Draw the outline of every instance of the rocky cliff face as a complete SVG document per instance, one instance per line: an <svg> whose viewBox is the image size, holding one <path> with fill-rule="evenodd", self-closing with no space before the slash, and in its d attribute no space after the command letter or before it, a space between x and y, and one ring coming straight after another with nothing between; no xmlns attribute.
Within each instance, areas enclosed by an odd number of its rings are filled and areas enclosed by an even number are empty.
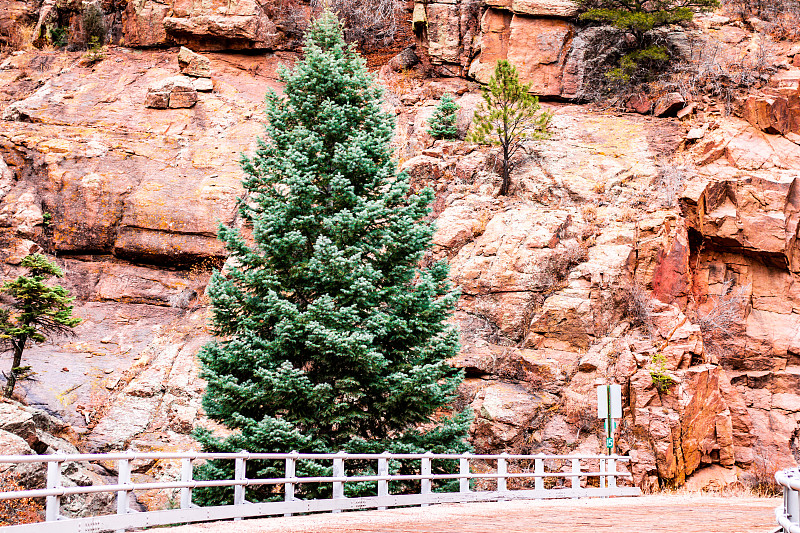
<svg viewBox="0 0 800 533"><path fill-rule="evenodd" d="M281 2L267 2L256 0L98 0L91 2L80 0L36 0L32 1L10 0L0 15L0 36L8 37L25 25L33 26L37 30L52 26L67 28L71 43L77 44L84 38L83 15L87 4L93 4L101 10L108 42L129 47L156 47L168 45L187 44L203 50L238 49L291 49L298 45L311 10L310 5L289 0Z"/></svg>
<svg viewBox="0 0 800 533"><path fill-rule="evenodd" d="M625 410L616 435L620 453L630 454L636 482L645 487L680 483L711 465L753 479L800 460L800 183L800 149L792 137L798 91L796 71L783 69L736 119L714 105L681 120L603 113L575 105L553 105L552 137L535 145L518 168L510 197L499 197L493 151L461 142L434 142L424 131L439 96L446 91L458 95L460 129L465 131L480 97L473 82L457 78L421 81L389 68L381 70L389 107L398 115L397 154L416 187L434 188L437 231L430 260L446 259L462 295L454 321L462 331L462 352L452 363L467 373L457 406L474 410L473 442L477 451L599 452L603 434L595 416L594 386L612 381L623 385ZM40 378L19 388L22 394L75 426L74 442L86 450L183 448L194 445L187 434L202 418L195 352L206 340L203 292L209 269L225 257L215 235L217 222L236 225L235 204L240 193L238 154L254 147L265 88L278 89L275 67L293 61L291 53L207 53L212 91L197 90L190 107L147 108L148 91L180 73L177 49L141 50L112 46L101 61L88 66L79 53L29 51L0 57L0 252L2 279L16 275L21 257L40 248L56 257L67 272L67 285L80 300L77 314L85 319L73 339L59 339L25 352ZM569 22L571 4L518 3L482 5L460 2L425 5L427 47L433 61L479 78L496 57L512 58L545 95L570 96L580 85L568 64L585 32ZM123 12L154 13L167 3L128 2ZM155 465L140 475L170 476Z"/></svg>

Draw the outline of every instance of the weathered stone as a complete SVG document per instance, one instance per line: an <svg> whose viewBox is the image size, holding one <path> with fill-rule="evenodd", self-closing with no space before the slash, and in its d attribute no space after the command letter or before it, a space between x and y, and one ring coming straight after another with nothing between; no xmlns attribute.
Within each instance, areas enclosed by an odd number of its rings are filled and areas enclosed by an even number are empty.
<svg viewBox="0 0 800 533"><path fill-rule="evenodd" d="M520 445L515 442L528 424L529 420L536 415L537 410L551 406L555 403L555 397L546 393L530 393L521 387L508 384L495 384L484 389L479 396L480 405L476 421L475 445L478 450L492 449L498 446Z"/></svg>
<svg viewBox="0 0 800 533"><path fill-rule="evenodd" d="M482 83L487 83L494 70L494 66L498 60L507 58L510 35L510 26L513 15L507 12L490 8L486 10L481 20L481 30L482 36L481 41L480 56L471 63L469 70L469 75Z"/></svg>
<svg viewBox="0 0 800 533"><path fill-rule="evenodd" d="M567 18L574 17L579 11L579 5L570 0L489 0L485 3L491 7L509 10L515 13L537 16L547 16Z"/></svg>
<svg viewBox="0 0 800 533"><path fill-rule="evenodd" d="M192 86L191 90L174 90L170 93L169 106L171 108L189 108L194 106L198 98L197 93Z"/></svg>
<svg viewBox="0 0 800 533"><path fill-rule="evenodd" d="M690 491L705 491L720 492L732 488L737 485L738 481L737 470L732 468L726 468L719 465L712 465L699 469L686 479L686 489Z"/></svg>
<svg viewBox="0 0 800 533"><path fill-rule="evenodd" d="M665 94L655 102L654 115L660 117L675 116L677 112L683 108L685 104L685 100L681 94L676 92Z"/></svg>
<svg viewBox="0 0 800 533"><path fill-rule="evenodd" d="M506 59L517 67L521 81L532 84L531 91L537 94L548 95L560 95L562 91L562 76L568 50L575 28L568 22L557 19L542 19L518 15L509 18L507 15L487 10L482 23L484 35L490 34L481 44L481 53L470 68L470 75L482 83L487 83L492 74L497 59Z"/></svg>
<svg viewBox="0 0 800 533"><path fill-rule="evenodd" d="M390 60L388 64L390 68L396 72L400 72L411 68L418 64L420 60L415 51L415 46L408 46Z"/></svg>
<svg viewBox="0 0 800 533"><path fill-rule="evenodd" d="M642 94L635 94L628 99L626 103L626 108L630 111L636 112L641 114L645 114L649 113L652 109L653 105L652 101L646 96Z"/></svg>
<svg viewBox="0 0 800 533"><path fill-rule="evenodd" d="M440 61L451 62L458 62L460 58L459 7L453 4L435 3L428 3L426 7L428 26L428 40L429 52L432 57Z"/></svg>
<svg viewBox="0 0 800 533"><path fill-rule="evenodd" d="M157 109L165 109L169 108L169 92L162 92L148 91L145 97L145 107Z"/></svg>
<svg viewBox="0 0 800 533"><path fill-rule="evenodd" d="M212 91L214 87L213 82L210 78L198 78L193 80L192 84L194 89L199 92L208 92Z"/></svg>
<svg viewBox="0 0 800 533"><path fill-rule="evenodd" d="M16 407L13 403L0 403L0 430L19 436L30 446L34 446L38 440L35 422L32 414Z"/></svg>
<svg viewBox="0 0 800 533"><path fill-rule="evenodd" d="M19 236L30 238L35 238L38 233L38 229L44 221L40 198L33 189L17 187L7 194L0 205L0 227L12 227Z"/></svg>
<svg viewBox="0 0 800 533"><path fill-rule="evenodd" d="M185 47L181 47L178 54L177 61L182 75L200 78L209 78L211 74L210 62L208 58Z"/></svg>
<svg viewBox="0 0 800 533"><path fill-rule="evenodd" d="M652 275L653 296L666 303L671 303L677 301L685 301L688 296L691 282L689 261L690 249L687 229L685 223L682 219L676 222L672 221L665 221L665 228L663 245L659 248L655 268Z"/></svg>
<svg viewBox="0 0 800 533"><path fill-rule="evenodd" d="M708 184L700 197L704 209L699 212L688 202L684 203L686 216L692 227L701 231L704 236L726 247L734 247L760 253L766 258L779 258L780 263L794 269L800 269L800 264L796 263L798 257L792 237L797 234L800 217L800 191L795 180L788 182L777 182L762 178L747 178Z"/></svg>
<svg viewBox="0 0 800 533"><path fill-rule="evenodd" d="M2 474L14 476L16 482L23 487L30 488L44 488L44 481L46 469L45 465L41 463L22 463L18 464L10 463L4 463L0 465L0 474ZM0 430L0 455L32 455L35 453L23 438L8 432Z"/></svg>
<svg viewBox="0 0 800 533"><path fill-rule="evenodd" d="M215 0L201 2L196 0L167 3L156 0L144 0L127 5L123 19L121 43L128 46L143 47L174 43L185 44L206 49L228 49L273 48L280 44L290 45L299 44L276 26L276 22L283 27L292 25L292 20L274 15L274 10L268 10L266 6L255 0L241 0L233 3Z"/></svg>
<svg viewBox="0 0 800 533"><path fill-rule="evenodd" d="M193 106L197 101L197 93L193 86L191 78L183 76L174 76L160 81L152 85L148 90L145 100L145 106L155 108L188 108Z"/></svg>
<svg viewBox="0 0 800 533"><path fill-rule="evenodd" d="M686 138L691 141L695 141L699 140L703 138L705 134L705 128L691 128L687 134Z"/></svg>

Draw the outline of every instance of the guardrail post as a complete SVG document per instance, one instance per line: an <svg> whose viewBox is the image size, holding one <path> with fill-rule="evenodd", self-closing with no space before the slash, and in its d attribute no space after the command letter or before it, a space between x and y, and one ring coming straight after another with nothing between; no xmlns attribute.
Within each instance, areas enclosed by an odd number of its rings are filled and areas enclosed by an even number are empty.
<svg viewBox="0 0 800 533"><path fill-rule="evenodd" d="M421 464L420 473L422 476L431 476L431 460L432 454L429 450L428 452L426 452L424 457L421 458ZM426 479L423 477L421 480L421 494L426 495L431 493L431 488L432 486L431 479ZM424 503L420 505L423 507L430 505L428 503Z"/></svg>
<svg viewBox="0 0 800 533"><path fill-rule="evenodd" d="M129 485L131 482L131 470L130 459L120 459L118 462L118 485ZM129 500L130 490L121 490L117 492L117 515L126 515L129 511ZM125 532L127 528L123 528L115 530L119 533Z"/></svg>
<svg viewBox="0 0 800 533"><path fill-rule="evenodd" d="M295 500L295 483L288 480L296 478L296 464L297 456L299 455L297 451L292 451L289 457L286 458L285 463L285 476L286 480L285 485L285 502L288 503ZM292 513L285 513L284 516L288 517L292 516Z"/></svg>
<svg viewBox="0 0 800 533"><path fill-rule="evenodd" d="M237 457L235 460L235 464L234 481L244 481L246 478L246 457ZM236 484L234 487L234 498L233 505L241 505L245 503L245 499L246 489L244 484ZM243 517L235 517L234 521L240 521Z"/></svg>
<svg viewBox="0 0 800 533"><path fill-rule="evenodd" d="M183 458L181 461L181 482L191 482L193 479L193 468L190 458ZM187 509L191 507L192 493L192 489L189 487L181 488L181 504L180 502L181 509Z"/></svg>
<svg viewBox="0 0 800 533"><path fill-rule="evenodd" d="M571 461L572 468L571 487L573 489L581 489L580 480L580 471L581 473L580 458L572 458Z"/></svg>
<svg viewBox="0 0 800 533"><path fill-rule="evenodd" d="M390 454L386 451L381 454L378 460L378 476L389 476L389 468L388 461ZM384 497L389 495L389 489L388 480L382 480L377 481L377 493L378 497ZM378 510L386 510L387 506L378 506Z"/></svg>
<svg viewBox="0 0 800 533"><path fill-rule="evenodd" d="M606 461L603 457L602 459L601 457L599 467L600 465L600 472L603 474L606 472ZM606 476L605 475L601 475L600 478L600 488L607 488Z"/></svg>
<svg viewBox="0 0 800 533"><path fill-rule="evenodd" d="M507 458L506 460L507 452L502 452L497 460L497 473L499 477L497 479L497 490L502 493L507 491L507 478L505 477L507 474Z"/></svg>
<svg viewBox="0 0 800 533"><path fill-rule="evenodd" d="M46 489L54 489L61 488L61 471L62 461L51 461L47 463L47 472ZM60 512L60 502L61 496L46 496L46 522L54 521L58 520Z"/></svg>
<svg viewBox="0 0 800 533"><path fill-rule="evenodd" d="M538 454L534 460L534 473L538 474L535 478L535 490L544 490L544 478L540 476L544 473L544 454Z"/></svg>
<svg viewBox="0 0 800 533"><path fill-rule="evenodd" d="M800 526L800 491L797 491L789 487L783 486L784 498L784 506L785 514L790 523Z"/></svg>
<svg viewBox="0 0 800 533"><path fill-rule="evenodd" d="M340 451L333 459L333 478L341 478L345 476L344 459L344 452ZM340 481L333 481L333 499L344 499L344 482ZM338 508L332 511L335 513L342 512Z"/></svg>
<svg viewBox="0 0 800 533"><path fill-rule="evenodd" d="M614 458L609 458L607 462L608 468L607 472L609 473L607 480L608 484L608 488L612 489L616 489L616 462Z"/></svg>
<svg viewBox="0 0 800 533"><path fill-rule="evenodd" d="M470 466L469 461L470 453L465 452L459 460L460 471L459 486L459 492L464 493L470 492Z"/></svg>

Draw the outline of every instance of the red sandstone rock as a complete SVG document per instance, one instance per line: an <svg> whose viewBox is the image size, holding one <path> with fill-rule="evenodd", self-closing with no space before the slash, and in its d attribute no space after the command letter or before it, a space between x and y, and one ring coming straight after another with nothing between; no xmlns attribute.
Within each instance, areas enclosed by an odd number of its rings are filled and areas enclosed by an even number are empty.
<svg viewBox="0 0 800 533"><path fill-rule="evenodd" d="M641 114L645 114L649 113L652 109L653 105L649 98L641 94L637 94L630 97L626 103L626 107L629 111L633 111Z"/></svg>
<svg viewBox="0 0 800 533"><path fill-rule="evenodd" d="M656 101L654 109L654 115L660 117L675 116L678 111L684 107L685 103L683 96L680 93L674 92L673 93L669 93L663 96Z"/></svg>

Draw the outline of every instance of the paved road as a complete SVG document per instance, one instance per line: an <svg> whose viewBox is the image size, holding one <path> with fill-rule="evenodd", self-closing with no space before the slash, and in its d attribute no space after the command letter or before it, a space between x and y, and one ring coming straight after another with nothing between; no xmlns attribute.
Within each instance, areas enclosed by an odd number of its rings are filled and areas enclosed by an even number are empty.
<svg viewBox="0 0 800 533"><path fill-rule="evenodd" d="M159 530L168 533L469 533L665 533L767 533L777 530L773 509L782 503L779 499L719 497L683 495L672 496L659 495L630 498L482 503L437 505L424 508L406 508L389 510L260 519L181 526Z"/></svg>

